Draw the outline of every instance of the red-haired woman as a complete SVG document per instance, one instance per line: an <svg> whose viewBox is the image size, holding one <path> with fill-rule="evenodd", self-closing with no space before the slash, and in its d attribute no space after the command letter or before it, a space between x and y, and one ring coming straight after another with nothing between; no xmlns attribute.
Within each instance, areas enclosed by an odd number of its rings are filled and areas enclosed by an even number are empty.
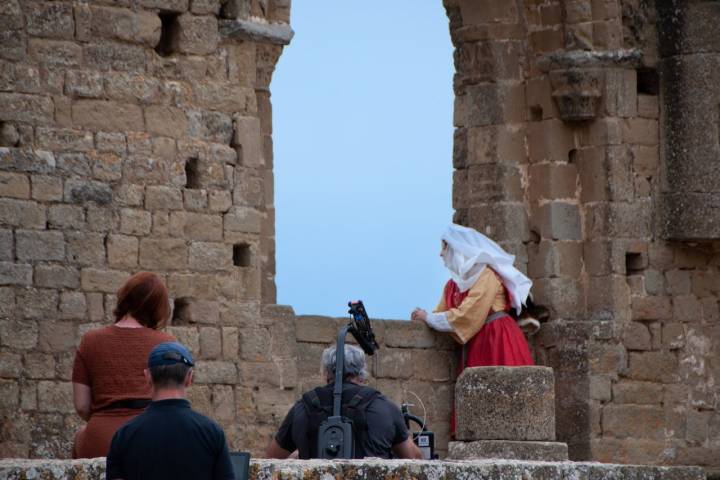
<svg viewBox="0 0 720 480"><path fill-rule="evenodd" d="M89 458L106 456L114 433L121 425L141 412L150 400L150 390L143 374L149 353L156 344L176 339L172 336L158 330L167 323L170 313L168 293L163 281L156 274L149 272L139 272L131 277L118 291L113 325L93 330L84 334L77 350L72 375L75 411L88 423L75 436L73 458Z"/></svg>

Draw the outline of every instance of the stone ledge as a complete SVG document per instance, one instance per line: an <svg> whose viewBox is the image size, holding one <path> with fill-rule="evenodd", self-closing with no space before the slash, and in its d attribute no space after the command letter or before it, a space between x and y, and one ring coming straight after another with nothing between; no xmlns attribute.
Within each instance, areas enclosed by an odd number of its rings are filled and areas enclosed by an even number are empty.
<svg viewBox="0 0 720 480"><path fill-rule="evenodd" d="M288 45L294 36L294 32L288 23L262 23L254 21L239 19L233 20L221 20L219 23L219 30L222 37L231 39L236 38L244 40L254 41L279 45Z"/></svg>
<svg viewBox="0 0 720 480"><path fill-rule="evenodd" d="M371 459L348 461L332 461L268 460L258 459L251 461L250 479L301 480L314 478L383 479L412 478L420 480L449 480L475 478L490 480L514 478L531 479L549 479L606 480L616 479L633 480L647 479L660 480L705 480L705 473L700 467L667 467L564 462L540 462L501 460L459 461L420 461ZM11 480L24 480L36 478L47 480L100 480L104 479L105 458L87 460L44 460L6 459L0 460L0 478Z"/></svg>
<svg viewBox="0 0 720 480"><path fill-rule="evenodd" d="M450 442L448 446L448 460L504 459L534 461L568 461L568 449L567 444L558 442L516 441L505 441L483 440L471 442Z"/></svg>

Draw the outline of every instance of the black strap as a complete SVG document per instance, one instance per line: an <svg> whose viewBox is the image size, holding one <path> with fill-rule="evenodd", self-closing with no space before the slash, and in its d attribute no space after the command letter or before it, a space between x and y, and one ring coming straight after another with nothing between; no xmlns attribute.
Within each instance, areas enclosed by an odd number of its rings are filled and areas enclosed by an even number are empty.
<svg viewBox="0 0 720 480"><path fill-rule="evenodd" d="M115 410L122 409L143 409L147 407L152 401L148 399L124 399L122 400L115 401L98 409L97 411Z"/></svg>

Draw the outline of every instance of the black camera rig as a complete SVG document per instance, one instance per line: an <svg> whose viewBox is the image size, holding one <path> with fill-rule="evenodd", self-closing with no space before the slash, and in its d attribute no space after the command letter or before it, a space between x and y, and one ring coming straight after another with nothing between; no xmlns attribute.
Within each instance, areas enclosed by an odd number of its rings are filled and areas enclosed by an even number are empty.
<svg viewBox="0 0 720 480"><path fill-rule="evenodd" d="M366 355L373 355L379 348L374 336L369 319L362 302L358 300L348 303L351 321L337 333L335 381L333 396L333 414L320 425L318 433L318 445L317 452L319 457L325 459L351 459L354 455L353 425L351 420L341 415L342 390L343 380L345 375L344 368L344 363L345 338L348 333L352 334Z"/></svg>

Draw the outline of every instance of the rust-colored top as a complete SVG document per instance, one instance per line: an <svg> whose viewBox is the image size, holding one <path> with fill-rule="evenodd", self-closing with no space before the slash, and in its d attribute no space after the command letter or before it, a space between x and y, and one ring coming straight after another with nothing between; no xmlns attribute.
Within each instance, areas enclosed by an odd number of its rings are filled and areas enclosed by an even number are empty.
<svg viewBox="0 0 720 480"><path fill-rule="evenodd" d="M148 328L124 328L113 325L87 332L82 338L76 353L72 377L73 382L90 386L92 394L91 412L94 413L99 409L115 401L126 399L150 399L150 390L142 371L147 367L147 358L153 347L162 342L177 341L172 335Z"/></svg>

